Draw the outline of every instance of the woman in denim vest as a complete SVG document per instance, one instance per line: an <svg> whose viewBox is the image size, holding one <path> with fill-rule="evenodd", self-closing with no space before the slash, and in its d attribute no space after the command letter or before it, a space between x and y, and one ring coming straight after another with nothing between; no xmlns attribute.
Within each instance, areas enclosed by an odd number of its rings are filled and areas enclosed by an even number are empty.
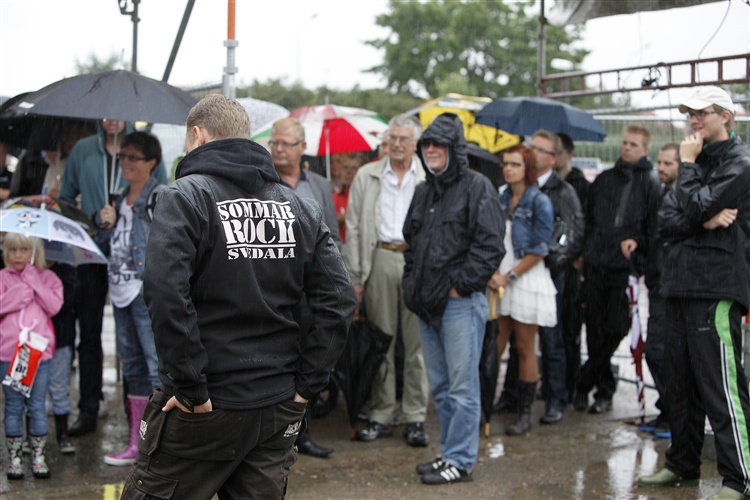
<svg viewBox="0 0 750 500"><path fill-rule="evenodd" d="M522 435L531 429L531 406L535 398L538 374L535 340L538 326L556 326L556 289L543 260L548 253L553 231L553 207L550 199L536 187L536 156L524 143L504 151L501 164L506 186L501 187L500 199L506 221L505 246L509 250L487 286L492 289L504 288L498 320L499 334L497 341L499 357L504 352L511 333L515 334L517 348L519 356L518 392L519 396L519 412L517 421L506 430L508 435Z"/></svg>
<svg viewBox="0 0 750 500"><path fill-rule="evenodd" d="M152 203L161 186L152 172L161 161L161 147L157 138L145 132L135 132L124 137L118 157L120 162L123 177L129 184L115 202L102 208L100 215L105 230L100 234L108 238L109 252L109 293L113 308L119 353L122 359L122 371L127 393L126 407L130 428L128 445L123 452L107 454L104 458L105 463L116 466L126 466L132 464L138 453L138 438L141 419L148 397L160 384L158 376L158 362L151 322L147 307L143 297L143 276L145 264L145 252L150 231Z"/></svg>

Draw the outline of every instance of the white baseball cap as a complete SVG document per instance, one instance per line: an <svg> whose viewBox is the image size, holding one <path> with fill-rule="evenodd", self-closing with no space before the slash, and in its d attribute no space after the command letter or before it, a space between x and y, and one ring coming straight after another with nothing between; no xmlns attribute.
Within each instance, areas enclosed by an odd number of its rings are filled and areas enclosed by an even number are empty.
<svg viewBox="0 0 750 500"><path fill-rule="evenodd" d="M687 113L689 109L698 110L702 110L710 106L716 105L729 111L734 115L735 114L734 105L728 93L719 87L715 86L707 86L700 89L688 99L679 105L679 111L682 113Z"/></svg>

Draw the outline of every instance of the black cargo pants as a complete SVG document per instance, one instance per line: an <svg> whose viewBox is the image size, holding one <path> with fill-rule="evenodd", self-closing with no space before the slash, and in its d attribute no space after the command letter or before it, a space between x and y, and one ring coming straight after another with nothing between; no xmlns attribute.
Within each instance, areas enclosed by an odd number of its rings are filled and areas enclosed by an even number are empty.
<svg viewBox="0 0 750 500"><path fill-rule="evenodd" d="M220 499L252 498L265 499L284 499L290 467L298 460L293 445L299 432L306 405L291 400L255 410L217 410L207 413L185 413L177 407L166 413L161 411L169 398L158 389L149 399L140 427L139 453L122 493L121 499L211 499L217 492Z"/></svg>

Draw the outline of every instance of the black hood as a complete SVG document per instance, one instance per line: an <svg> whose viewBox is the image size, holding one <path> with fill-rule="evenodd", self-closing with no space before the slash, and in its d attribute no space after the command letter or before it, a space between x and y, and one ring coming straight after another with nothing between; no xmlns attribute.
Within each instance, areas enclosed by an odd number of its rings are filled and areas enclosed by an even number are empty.
<svg viewBox="0 0 750 500"><path fill-rule="evenodd" d="M427 182L435 182L437 186L449 183L468 170L468 147L464 135L463 124L458 116L452 113L445 113L435 118L422 135L417 145L417 153L427 174ZM437 177L428 167L422 152L422 144L426 138L448 147L448 167Z"/></svg>
<svg viewBox="0 0 750 500"><path fill-rule="evenodd" d="M269 152L259 144L248 139L240 139L237 138L211 141L195 149L186 155L178 164L175 175L176 179L193 174L211 175L227 179L244 190L250 193L256 192L265 182L279 182L280 179L275 169Z"/></svg>

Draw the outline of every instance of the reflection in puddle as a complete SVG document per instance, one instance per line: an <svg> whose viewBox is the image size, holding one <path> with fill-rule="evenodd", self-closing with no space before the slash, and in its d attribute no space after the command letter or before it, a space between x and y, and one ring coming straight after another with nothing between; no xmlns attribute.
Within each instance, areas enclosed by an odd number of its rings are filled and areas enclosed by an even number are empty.
<svg viewBox="0 0 750 500"><path fill-rule="evenodd" d="M499 440L494 442L488 443L488 456L492 459L502 457L505 455L504 445L501 440Z"/></svg>

